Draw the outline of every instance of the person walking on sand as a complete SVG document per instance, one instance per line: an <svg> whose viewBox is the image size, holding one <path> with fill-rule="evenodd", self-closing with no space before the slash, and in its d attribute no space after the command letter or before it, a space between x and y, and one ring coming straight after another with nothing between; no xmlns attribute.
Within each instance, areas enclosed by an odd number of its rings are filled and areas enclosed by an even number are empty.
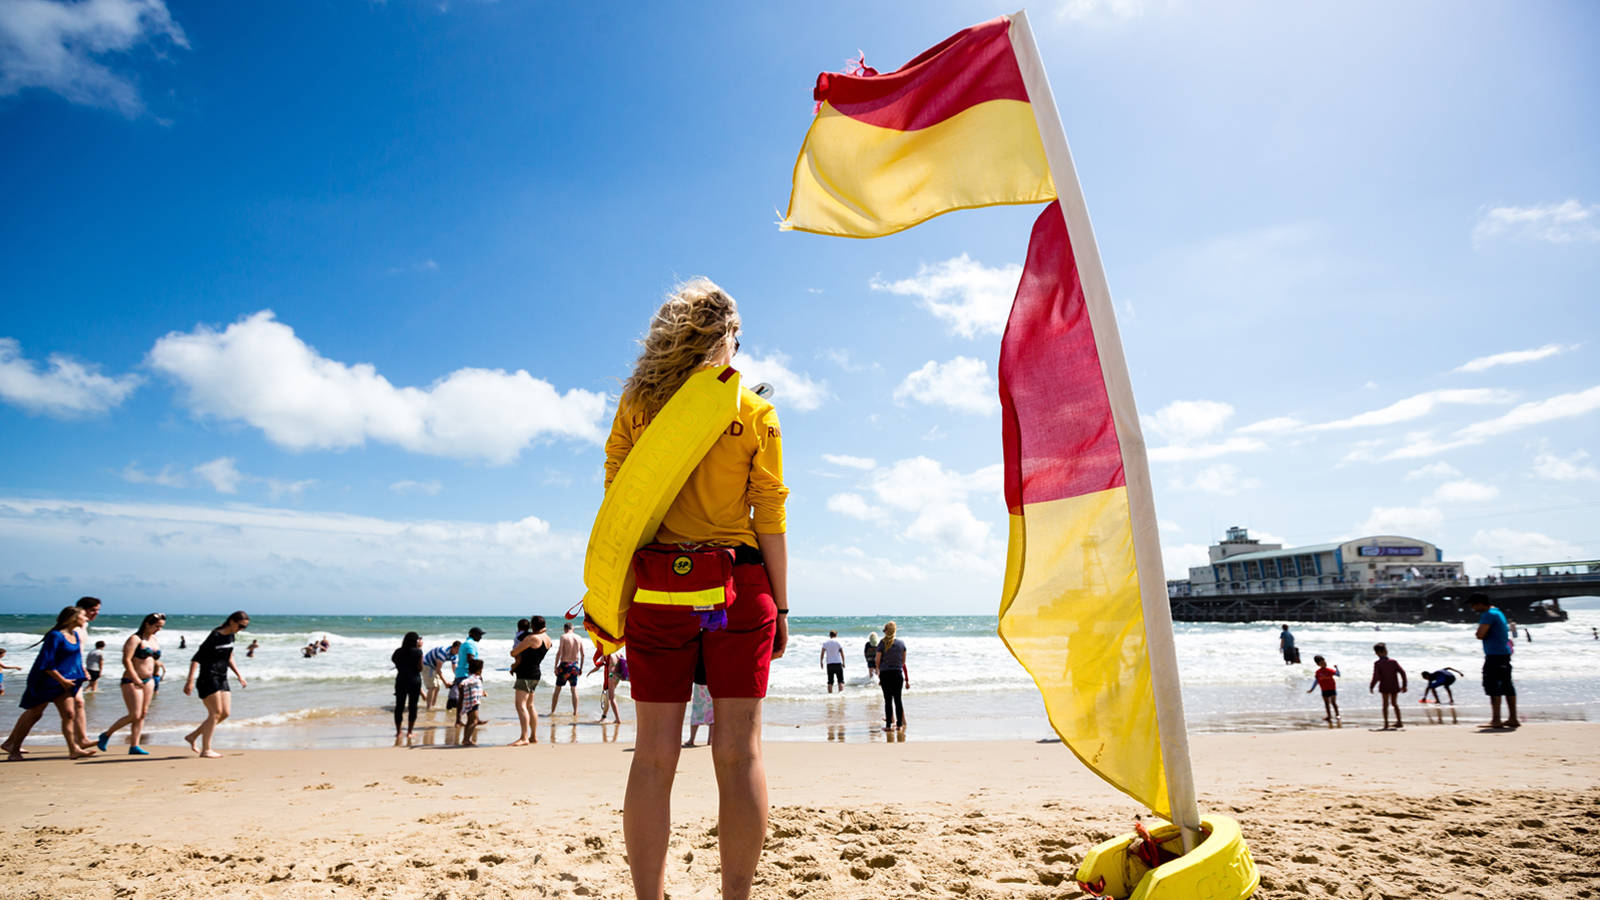
<svg viewBox="0 0 1600 900"><path fill-rule="evenodd" d="M1342 676L1337 667L1328 667L1325 658L1317 654L1313 659L1319 668L1315 672L1312 686L1308 689L1307 693L1320 687L1325 708L1325 720L1331 723L1336 719L1341 719L1337 699L1337 684L1335 679Z"/></svg>
<svg viewBox="0 0 1600 900"><path fill-rule="evenodd" d="M549 716L554 716L563 686L570 687L572 714L575 720L578 714L578 681L581 676L585 649L583 640L573 632L573 626L569 621L563 624L563 632L556 650L556 659L554 667L555 685Z"/></svg>
<svg viewBox="0 0 1600 900"><path fill-rule="evenodd" d="M878 643L877 664L879 682L884 698L885 731L905 730L906 720L903 707L902 690L909 687L909 678L906 662L906 647L904 641L897 639L897 626L894 621L885 623L883 637Z"/></svg>
<svg viewBox="0 0 1600 900"><path fill-rule="evenodd" d="M126 725L130 727L130 744L129 755L142 756L149 754L141 745L143 727L155 692L154 677L161 651L155 637L165 624L165 614L153 613L145 617L136 631L125 640L122 650L123 672L119 686L128 712L98 736L97 747L106 752L111 736Z"/></svg>
<svg viewBox="0 0 1600 900"><path fill-rule="evenodd" d="M1421 676L1426 680L1427 684L1420 702L1425 703L1429 702L1428 695L1432 694L1432 701L1436 704L1441 702L1438 695L1438 688L1444 688L1449 698L1450 705L1454 705L1453 694L1451 688L1458 675L1465 675L1461 671L1450 667L1434 671L1421 671Z"/></svg>
<svg viewBox="0 0 1600 900"><path fill-rule="evenodd" d="M246 611L234 611L218 628L211 631L191 658L187 679L183 689L185 695L195 694L196 687L207 712L205 720L184 737L185 742L202 758L221 758L221 754L212 749L211 743L215 727L231 716L231 690L228 678L229 670L238 677L240 688L247 688L247 681L237 667L233 654L236 633L248 627L250 619Z"/></svg>
<svg viewBox="0 0 1600 900"><path fill-rule="evenodd" d="M98 598L84 595L74 604L84 611L85 615L83 623L75 629L78 640L80 654L83 658L83 663L86 673L88 668L88 653L91 646L88 630L89 625L98 618L103 602ZM79 746L89 746L90 742L88 735L86 705L80 690L76 707L76 724Z"/></svg>
<svg viewBox="0 0 1600 900"><path fill-rule="evenodd" d="M408 740L413 734L422 690L422 673L424 662L421 636L412 630L404 635L401 646L392 653L391 661L396 670L394 685L395 698L394 717L397 741L401 737L402 715L403 709L407 714L405 735Z"/></svg>
<svg viewBox="0 0 1600 900"><path fill-rule="evenodd" d="M878 633L874 631L870 633L864 647L865 660L869 682L875 680L877 676L877 647L879 639Z"/></svg>
<svg viewBox="0 0 1600 900"><path fill-rule="evenodd" d="M843 649L837 638L837 631L830 630L828 640L823 643L818 664L826 670L828 694L834 693L834 685L837 680L840 693L844 691L844 672L845 666Z"/></svg>
<svg viewBox="0 0 1600 900"><path fill-rule="evenodd" d="M1475 636L1480 640L1485 658L1482 673L1483 690L1490 697L1493 717L1487 727L1493 729L1515 729L1521 726L1517 716L1516 693L1512 678L1512 652L1505 615L1492 605L1486 594L1479 592L1468 596L1469 606L1480 615ZM1507 707L1508 716L1503 722L1501 716L1502 699Z"/></svg>
<svg viewBox="0 0 1600 900"><path fill-rule="evenodd" d="M77 733L78 707L82 705L80 690L87 677L83 667L83 656L78 634L88 621L86 611L75 605L61 610L54 626L44 634L19 705L25 711L19 717L10 735L0 747L12 762L23 759L22 744L49 704L56 705L62 721L62 732L70 759L78 759L94 755L96 751L85 741L80 741Z"/></svg>
<svg viewBox="0 0 1600 900"><path fill-rule="evenodd" d="M538 716L535 706L535 692L542 677L542 662L552 645L544 616L531 616L521 638L513 647L510 654L513 659L512 673L514 677L514 703L519 721L519 737L509 746L522 746L537 743Z"/></svg>
<svg viewBox="0 0 1600 900"><path fill-rule="evenodd" d="M762 752L762 702L767 693L771 661L784 655L788 633L787 552L781 428L774 406L751 389L742 388L729 426L713 443L668 508L653 539L660 545L681 545L683 554L704 554L705 560L732 555L735 598L722 609L700 614L690 607L633 602L626 614L625 630L636 719L636 739L624 804L624 836L636 900L662 900L671 832L670 797L681 749L684 716L699 668L711 696L718 730L711 749L719 796L718 834L722 899L748 899L768 828L768 792ZM735 301L716 284L699 277L681 285L656 311L633 371L626 382L606 447L606 487L610 488L631 449L670 399L697 370L730 365L738 350L740 322Z"/></svg>
<svg viewBox="0 0 1600 900"><path fill-rule="evenodd" d="M447 647L441 646L430 649L424 657L424 667L423 674L426 691L426 705L429 710L434 708L441 685L448 687L453 681L444 673L447 667L452 670L462 642L454 641Z"/></svg>
<svg viewBox="0 0 1600 900"><path fill-rule="evenodd" d="M1286 665L1298 664L1300 658L1296 646L1294 637L1287 624L1283 624L1280 634L1280 651Z"/></svg>
<svg viewBox="0 0 1600 900"><path fill-rule="evenodd" d="M1405 671L1398 661L1390 658L1386 644L1379 642L1372 647L1377 657L1374 663L1372 678L1369 687L1369 694L1375 689L1379 690L1384 720L1383 730L1390 730L1389 719L1389 709L1393 709L1395 716L1394 730L1404 728L1398 701L1398 695L1408 691L1408 681Z"/></svg>

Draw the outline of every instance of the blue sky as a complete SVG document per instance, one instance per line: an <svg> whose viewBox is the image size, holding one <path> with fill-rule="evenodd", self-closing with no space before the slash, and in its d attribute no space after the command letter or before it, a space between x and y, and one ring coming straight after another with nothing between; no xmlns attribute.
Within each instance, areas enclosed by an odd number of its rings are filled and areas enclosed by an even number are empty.
<svg viewBox="0 0 1600 900"><path fill-rule="evenodd" d="M561 610L581 596L581 551L600 492L601 439L649 312L677 278L705 273L738 297L745 321L743 369L775 385L786 438L795 608L827 614L986 612L997 604L1005 528L993 362L1034 208L952 214L891 238L857 242L776 231L817 74L856 54L887 70L960 28L1008 10L971 3L704 4L672 10L521 2L220 4L142 0L18 0L0 8L0 459L0 611L49 609L91 592L124 609L380 612ZM1094 218L1146 427L1169 574L1177 574L1233 523L1295 545L1384 532L1426 538L1479 574L1498 562L1600 556L1600 372L1595 289L1600 282L1600 63L1591 51L1600 13L1592 4L1289 4L1071 0L1030 10Z"/></svg>

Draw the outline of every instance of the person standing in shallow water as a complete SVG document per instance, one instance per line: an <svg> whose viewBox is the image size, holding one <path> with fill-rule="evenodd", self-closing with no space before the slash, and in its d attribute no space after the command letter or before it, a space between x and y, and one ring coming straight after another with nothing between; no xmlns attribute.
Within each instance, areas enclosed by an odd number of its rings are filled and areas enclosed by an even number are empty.
<svg viewBox="0 0 1600 900"><path fill-rule="evenodd" d="M206 719L183 739L201 758L221 758L221 754L212 749L211 742L215 727L231 715L231 690L228 678L229 670L238 677L241 688L247 687L247 681L239 670L233 657L235 635L249 625L249 615L242 610L233 612L224 623L210 633L193 655L183 692L189 696L197 691L207 711Z"/></svg>
<svg viewBox="0 0 1600 900"><path fill-rule="evenodd" d="M542 662L552 645L544 617L536 615L530 618L526 629L511 651L514 686L513 696L520 727L519 737L509 746L524 746L537 742L538 715L534 704L535 692L542 678Z"/></svg>
<svg viewBox="0 0 1600 900"><path fill-rule="evenodd" d="M902 696L903 689L909 686L909 678L906 666L906 644L897 638L897 624L891 620L884 627L884 635L878 644L877 663L879 682L884 698L885 731L904 730L906 725Z"/></svg>
<svg viewBox="0 0 1600 900"><path fill-rule="evenodd" d="M685 712L699 668L712 698L716 727L712 753L719 795L718 837L723 900L747 900L768 827L768 796L761 741L762 701L766 695L771 660L782 656L787 644L787 557L780 425L773 405L748 388L741 390L735 424L718 437L670 505L655 536L657 543L732 549L735 599L725 607L726 622L699 615L689 607L632 603L626 615L627 654L636 721L636 740L624 805L624 835L636 899L663 900L671 824L669 803L680 754ZM656 312L631 376L625 384L606 450L606 484L608 489L634 445L672 395L699 369L730 365L738 350L740 322L735 301L713 282L697 278L680 286Z"/></svg>
<svg viewBox="0 0 1600 900"><path fill-rule="evenodd" d="M391 655L391 660L396 669L394 686L395 696L394 720L397 741L401 736L403 710L407 711L405 735L408 740L413 734L422 692L422 679L423 659L422 640L418 632L412 631L405 634L400 647Z"/></svg>

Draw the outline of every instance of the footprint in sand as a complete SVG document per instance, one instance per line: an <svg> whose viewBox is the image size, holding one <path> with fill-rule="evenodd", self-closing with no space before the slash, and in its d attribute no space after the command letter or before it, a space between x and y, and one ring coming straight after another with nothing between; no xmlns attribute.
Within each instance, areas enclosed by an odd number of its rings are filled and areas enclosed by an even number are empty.
<svg viewBox="0 0 1600 900"><path fill-rule="evenodd" d="M307 785L303 786L302 790L309 791L331 790L334 786L330 783L324 782L322 783Z"/></svg>
<svg viewBox="0 0 1600 900"><path fill-rule="evenodd" d="M402 779L405 783L417 785L442 786L442 782L435 779L423 776L407 774Z"/></svg>

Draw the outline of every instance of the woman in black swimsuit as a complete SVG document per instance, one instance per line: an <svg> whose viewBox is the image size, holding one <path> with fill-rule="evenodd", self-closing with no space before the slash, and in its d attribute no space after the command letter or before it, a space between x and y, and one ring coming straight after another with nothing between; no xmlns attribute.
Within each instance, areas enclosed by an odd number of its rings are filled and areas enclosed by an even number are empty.
<svg viewBox="0 0 1600 900"><path fill-rule="evenodd" d="M397 670L394 683L395 697L394 717L397 743L401 735L402 711L408 707L409 713L405 734L408 739L413 734L422 688L422 674L423 662L422 639L416 631L405 634L401 647L391 655L391 660Z"/></svg>
<svg viewBox="0 0 1600 900"><path fill-rule="evenodd" d="M106 751L111 736L125 725L131 726L131 744L129 755L143 756L149 754L140 744L144 722L154 695L154 676L161 651L154 637L165 625L165 614L153 613L146 616L136 632L125 641L122 652L124 671L120 686L128 712L98 736L98 748Z"/></svg>
<svg viewBox="0 0 1600 900"><path fill-rule="evenodd" d="M231 715L231 692L227 676L230 670L237 676L241 687L247 687L247 681L239 671L232 655L236 633L249 625L249 615L241 610L233 613L221 626L210 633L192 657L184 690L185 695L195 694L196 686L207 711L207 717L197 728L185 736L185 741L202 758L219 758L223 755L210 748L215 726Z"/></svg>
<svg viewBox="0 0 1600 900"><path fill-rule="evenodd" d="M514 660L512 671L515 679L514 701L520 724L519 737L509 746L522 746L537 743L536 729L538 725L538 718L534 703L534 693L542 677L541 664L553 644L546 630L546 622L543 616L531 616L529 622L529 629L518 643L512 648L511 655Z"/></svg>

